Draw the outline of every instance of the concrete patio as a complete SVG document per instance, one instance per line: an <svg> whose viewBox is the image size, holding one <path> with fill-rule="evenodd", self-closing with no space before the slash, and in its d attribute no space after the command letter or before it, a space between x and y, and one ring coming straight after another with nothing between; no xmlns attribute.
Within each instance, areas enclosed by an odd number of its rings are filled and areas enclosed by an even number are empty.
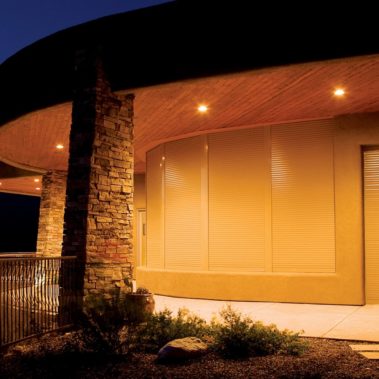
<svg viewBox="0 0 379 379"><path fill-rule="evenodd" d="M281 329L289 329L295 331L302 331L303 336L379 342L379 304L374 305L356 306L304 304L280 303L223 301L178 298L155 295L156 307L157 312L167 307L175 313L180 308L184 307L206 319L209 320L215 315L225 306L230 304L235 309L249 316L266 324L274 323Z"/></svg>

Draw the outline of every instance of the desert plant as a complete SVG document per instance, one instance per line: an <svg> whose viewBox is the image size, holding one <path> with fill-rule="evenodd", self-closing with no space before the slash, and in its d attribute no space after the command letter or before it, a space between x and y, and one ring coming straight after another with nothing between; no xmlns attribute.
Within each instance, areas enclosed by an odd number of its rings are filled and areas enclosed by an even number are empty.
<svg viewBox="0 0 379 379"><path fill-rule="evenodd" d="M134 325L128 320L134 318L133 313L135 310L130 308L126 300L125 294L118 290L115 290L107 295L100 294L87 296L84 301L82 314L80 316L80 325L83 330L83 337L85 346L90 349L94 349L99 352L115 354L128 352L131 332Z"/></svg>
<svg viewBox="0 0 379 379"><path fill-rule="evenodd" d="M221 320L215 319L211 322L212 335L214 339L213 348L224 357L235 358L242 358L280 353L296 355L301 354L306 348L304 342L299 338L299 334L287 330L281 331L274 325L270 325L266 326L259 322L254 321L250 318L234 310L229 306L220 311Z"/></svg>
<svg viewBox="0 0 379 379"><path fill-rule="evenodd" d="M151 352L156 352L168 342L174 339L193 336L201 338L209 334L209 328L207 325L205 320L196 315L191 313L186 309L183 308L178 311L177 316L173 316L171 311L167 309L153 314L149 315L145 323L141 325L138 331L137 330L136 341L140 350Z"/></svg>
<svg viewBox="0 0 379 379"><path fill-rule="evenodd" d="M188 337L197 337L207 340L219 354L225 357L236 358L280 353L296 355L301 354L306 348L304 342L299 338L299 334L287 330L281 331L274 325L266 326L234 310L230 306L223 309L220 313L221 319L214 319L209 327L205 320L183 308L179 310L175 317L168 308L156 313L149 313L137 302L131 301L132 295L139 296L135 293L124 293L115 290L110 296L98 295L90 295L85 299L83 316L82 320L83 338L86 346L101 353L124 353L134 349L147 352L156 352L168 342L174 339Z"/></svg>

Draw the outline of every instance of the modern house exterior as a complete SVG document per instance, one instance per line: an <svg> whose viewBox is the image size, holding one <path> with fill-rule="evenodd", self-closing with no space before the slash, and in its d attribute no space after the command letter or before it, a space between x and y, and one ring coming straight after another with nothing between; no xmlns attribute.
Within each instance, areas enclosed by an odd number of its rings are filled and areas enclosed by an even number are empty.
<svg viewBox="0 0 379 379"><path fill-rule="evenodd" d="M201 11L189 2L173 2L159 6L105 18L60 32L21 51L0 66L0 79L5 83L0 98L3 105L0 116L0 190L41 196L40 222L37 253L44 256L75 255L83 264L83 283L85 291L97 291L122 285L122 278L133 275L138 283L162 295L211 299L338 304L379 303L379 48L369 23L352 35L334 30L332 19L315 22L316 17L305 20L296 16L273 20L261 9L262 18L252 23L248 7L238 2L234 9L206 7ZM226 28L227 20L236 16L242 21L233 28ZM1 176L6 165L16 167L13 175ZM276 34L264 34L261 29L268 24ZM142 27L152 32L138 34Z"/></svg>

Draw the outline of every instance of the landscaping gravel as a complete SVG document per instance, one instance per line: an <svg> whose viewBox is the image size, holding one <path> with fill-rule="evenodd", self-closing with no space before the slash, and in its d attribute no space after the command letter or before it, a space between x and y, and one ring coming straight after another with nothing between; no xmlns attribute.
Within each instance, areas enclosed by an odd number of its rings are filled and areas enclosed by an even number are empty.
<svg viewBox="0 0 379 379"><path fill-rule="evenodd" d="M33 339L9 348L0 355L0 378L34 378L43 379L47 378L86 379L108 378L112 379L123 378L127 379L150 378L245 378L302 378L306 379L319 378L337 378L342 379L367 378L379 378L379 360L370 360L351 350L349 345L357 342L309 338L305 339L309 345L308 351L299 357L276 355L261 357L254 357L244 360L228 360L220 358L213 352L195 360L167 365L156 363L156 355L137 353L124 356L106 356L94 353L85 353L73 352L70 342L75 333L67 333L63 335L55 335L45 336L39 339Z"/></svg>

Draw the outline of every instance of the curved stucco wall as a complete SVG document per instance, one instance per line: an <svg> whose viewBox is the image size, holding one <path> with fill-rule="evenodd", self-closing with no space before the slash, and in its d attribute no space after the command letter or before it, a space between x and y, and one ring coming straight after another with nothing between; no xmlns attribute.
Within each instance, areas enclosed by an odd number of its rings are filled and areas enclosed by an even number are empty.
<svg viewBox="0 0 379 379"><path fill-rule="evenodd" d="M160 294L176 296L221 299L294 302L360 304L365 302L364 286L362 220L361 151L362 145L379 143L378 115L368 115L304 123L247 129L204 135L162 144L147 154L147 242L146 265L137 269L137 282Z"/></svg>

